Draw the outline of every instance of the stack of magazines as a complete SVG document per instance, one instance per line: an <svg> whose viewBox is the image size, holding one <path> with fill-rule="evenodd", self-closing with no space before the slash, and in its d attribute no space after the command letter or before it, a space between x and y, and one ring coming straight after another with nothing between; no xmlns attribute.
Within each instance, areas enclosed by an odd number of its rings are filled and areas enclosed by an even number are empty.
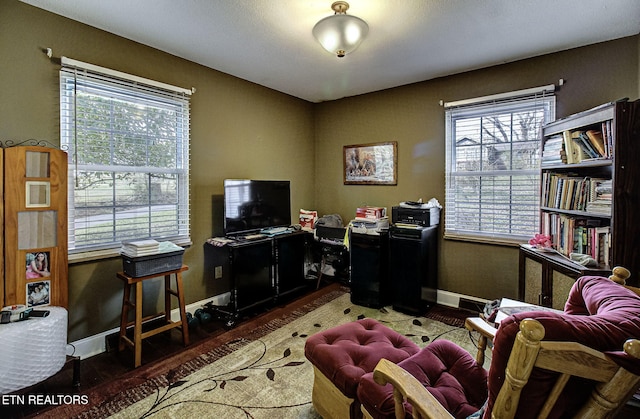
<svg viewBox="0 0 640 419"><path fill-rule="evenodd" d="M153 239L144 239L146 240L127 241L123 241L120 253L123 255L130 257L138 257L183 250L183 248L169 241L159 242Z"/></svg>

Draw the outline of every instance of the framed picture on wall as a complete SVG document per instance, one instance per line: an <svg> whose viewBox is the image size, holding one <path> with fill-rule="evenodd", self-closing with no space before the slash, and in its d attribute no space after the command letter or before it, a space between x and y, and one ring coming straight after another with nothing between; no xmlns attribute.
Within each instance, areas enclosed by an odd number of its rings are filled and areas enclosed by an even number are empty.
<svg viewBox="0 0 640 419"><path fill-rule="evenodd" d="M344 184L377 185L397 185L397 142L384 142L377 143L343 146L343 166Z"/></svg>

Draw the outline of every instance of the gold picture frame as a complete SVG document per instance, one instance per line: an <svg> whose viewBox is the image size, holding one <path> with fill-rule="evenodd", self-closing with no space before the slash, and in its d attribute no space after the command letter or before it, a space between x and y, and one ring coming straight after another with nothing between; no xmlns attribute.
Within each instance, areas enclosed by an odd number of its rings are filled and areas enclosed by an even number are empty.
<svg viewBox="0 0 640 419"><path fill-rule="evenodd" d="M397 185L397 142L387 142L353 145L343 146L343 179L345 185Z"/></svg>

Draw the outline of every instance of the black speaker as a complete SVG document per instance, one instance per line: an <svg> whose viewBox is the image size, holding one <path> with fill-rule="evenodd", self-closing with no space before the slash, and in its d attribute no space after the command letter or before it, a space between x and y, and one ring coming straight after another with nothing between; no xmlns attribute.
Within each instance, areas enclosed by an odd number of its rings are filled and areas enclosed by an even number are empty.
<svg viewBox="0 0 640 419"><path fill-rule="evenodd" d="M390 295L388 260L388 249L389 237L387 231L377 235L350 233L350 257L351 279L351 303L368 307L379 308L391 303Z"/></svg>
<svg viewBox="0 0 640 419"><path fill-rule="evenodd" d="M438 225L432 227L422 228L403 228L394 226L390 227L390 254L390 278L393 285L392 292L392 305L395 310L411 314L423 315L429 308L436 304L437 298L437 237Z"/></svg>

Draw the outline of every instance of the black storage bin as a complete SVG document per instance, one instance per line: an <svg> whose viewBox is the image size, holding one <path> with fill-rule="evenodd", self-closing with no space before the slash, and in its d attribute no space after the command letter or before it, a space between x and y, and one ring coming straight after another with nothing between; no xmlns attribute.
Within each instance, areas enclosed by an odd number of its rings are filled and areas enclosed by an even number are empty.
<svg viewBox="0 0 640 419"><path fill-rule="evenodd" d="M137 257L129 257L125 255L122 255L123 265L123 270L125 274L131 277L142 277L179 269L182 265L184 249L173 252L168 252L145 256Z"/></svg>

